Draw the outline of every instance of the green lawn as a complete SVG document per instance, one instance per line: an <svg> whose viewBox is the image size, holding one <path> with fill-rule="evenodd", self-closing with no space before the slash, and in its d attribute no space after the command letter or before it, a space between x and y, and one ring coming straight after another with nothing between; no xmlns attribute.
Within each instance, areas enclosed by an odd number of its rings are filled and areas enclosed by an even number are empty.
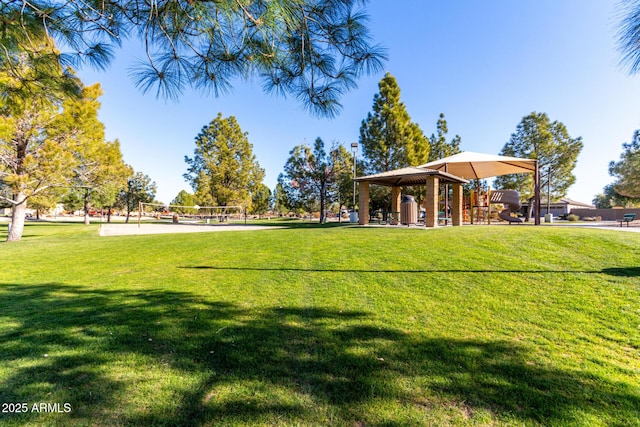
<svg viewBox="0 0 640 427"><path fill-rule="evenodd" d="M6 412L12 403L28 403L26 414L0 413L0 425L294 425L395 426L418 425L567 425L604 426L640 425L640 234L564 227L496 226L447 227L434 230L310 225L260 231L99 238L96 226L29 224L21 243L0 243L0 398ZM48 403L53 413L35 412L33 404ZM6 236L6 226L0 226L0 240Z"/></svg>

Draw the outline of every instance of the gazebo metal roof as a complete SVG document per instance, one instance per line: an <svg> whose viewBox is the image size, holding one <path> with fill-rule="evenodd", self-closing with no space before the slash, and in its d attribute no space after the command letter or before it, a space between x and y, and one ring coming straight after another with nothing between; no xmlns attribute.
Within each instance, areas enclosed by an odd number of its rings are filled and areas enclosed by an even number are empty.
<svg viewBox="0 0 640 427"><path fill-rule="evenodd" d="M467 180L458 176L452 174L437 170L420 167L408 167L395 170L367 176L355 178L356 182L367 182L371 184L393 187L398 187L416 185L424 185L428 176L434 176L438 177L440 182L445 183L459 183L463 184L468 182Z"/></svg>

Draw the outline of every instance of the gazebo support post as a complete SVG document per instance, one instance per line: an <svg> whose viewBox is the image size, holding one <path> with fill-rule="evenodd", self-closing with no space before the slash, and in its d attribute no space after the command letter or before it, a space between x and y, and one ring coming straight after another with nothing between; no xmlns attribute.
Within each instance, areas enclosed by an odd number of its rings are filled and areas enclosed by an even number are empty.
<svg viewBox="0 0 640 427"><path fill-rule="evenodd" d="M359 225L368 225L369 221L369 206L370 184L367 182L359 182Z"/></svg>
<svg viewBox="0 0 640 427"><path fill-rule="evenodd" d="M534 190L534 205L535 203L534 212L534 225L540 225L540 216L541 212L540 205L540 177L539 162L537 159L535 163Z"/></svg>
<svg viewBox="0 0 640 427"><path fill-rule="evenodd" d="M439 179L434 176L427 176L426 180L425 207L425 227L437 227L438 215L438 199Z"/></svg>
<svg viewBox="0 0 640 427"><path fill-rule="evenodd" d="M453 183L452 186L452 218L451 218L453 226L458 226L462 225L463 209L463 189L462 184Z"/></svg>
<svg viewBox="0 0 640 427"><path fill-rule="evenodd" d="M394 212L398 212L400 211L401 199L401 187L394 186L392 188L391 207L391 211Z"/></svg>

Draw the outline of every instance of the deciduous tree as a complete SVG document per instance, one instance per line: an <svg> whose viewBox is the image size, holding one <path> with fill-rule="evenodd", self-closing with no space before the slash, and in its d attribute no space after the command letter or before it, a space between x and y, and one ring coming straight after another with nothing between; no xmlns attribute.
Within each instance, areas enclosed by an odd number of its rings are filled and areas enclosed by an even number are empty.
<svg viewBox="0 0 640 427"><path fill-rule="evenodd" d="M66 91L59 86L81 88L81 83L67 71L63 71L59 66L44 70L51 75L57 75L61 83L45 87L40 80L43 65L38 63L37 56L32 57L30 52L13 52L0 65L0 179L12 195L3 198L12 205L12 226L7 238L8 241L20 240L23 232L27 201L32 197L56 187L68 187L74 163L73 150L84 130L81 125L73 123L69 124L69 110L63 107ZM43 38L39 46L42 52L51 52L51 48Z"/></svg>

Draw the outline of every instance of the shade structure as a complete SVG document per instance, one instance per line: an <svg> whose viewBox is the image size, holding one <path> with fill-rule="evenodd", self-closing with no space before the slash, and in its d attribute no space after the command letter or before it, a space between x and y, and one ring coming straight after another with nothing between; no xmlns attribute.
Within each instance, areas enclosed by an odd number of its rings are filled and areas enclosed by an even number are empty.
<svg viewBox="0 0 640 427"><path fill-rule="evenodd" d="M424 168L409 167L395 170L367 176L355 178L354 180L359 183L359 207L360 211L359 220L359 225L367 225L369 221L369 192L370 184L392 187L391 213L401 213L400 192L400 187L409 186L423 186L425 197L425 227L436 227L438 223L438 188L441 183L453 184L454 194L462 195L462 185L469 182L465 179L445 172ZM452 225L462 225L462 198L458 197L452 208Z"/></svg>
<svg viewBox="0 0 640 427"><path fill-rule="evenodd" d="M536 170L536 164L537 160L470 152L464 152L418 166L418 168L424 168L441 171L467 179L482 179L509 174L524 173L534 173Z"/></svg>
<svg viewBox="0 0 640 427"><path fill-rule="evenodd" d="M415 185L424 185L427 177L432 176L438 177L440 182L445 183L467 183L467 180L453 174L437 170L420 167L409 167L400 169L362 177L355 178L355 182L365 182L378 185L393 187L399 187Z"/></svg>

